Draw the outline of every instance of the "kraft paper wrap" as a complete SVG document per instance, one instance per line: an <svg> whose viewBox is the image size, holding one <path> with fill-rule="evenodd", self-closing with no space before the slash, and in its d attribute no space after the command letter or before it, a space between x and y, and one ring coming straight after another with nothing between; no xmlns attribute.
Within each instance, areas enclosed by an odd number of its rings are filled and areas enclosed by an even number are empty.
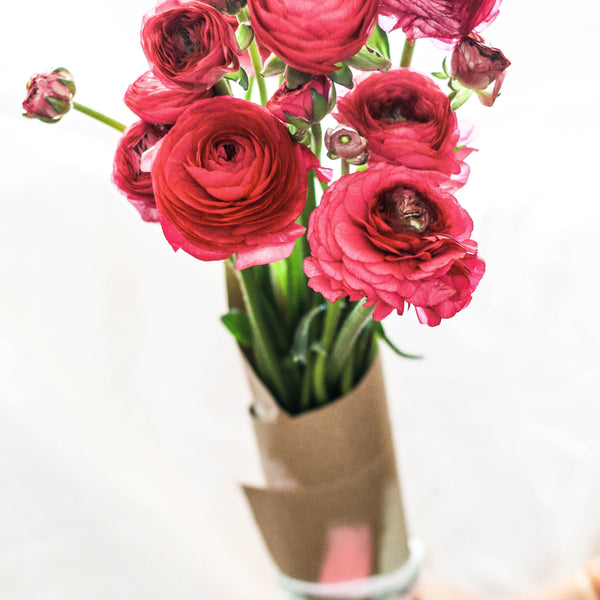
<svg viewBox="0 0 600 600"><path fill-rule="evenodd" d="M245 359L246 370L253 398L250 411L266 483L265 487L242 486L267 548L280 571L289 577L309 582L332 583L394 572L407 561L409 554L404 514L380 360L378 356L359 384L348 394L320 408L298 415L290 415L280 408ZM228 270L228 294L231 308L245 308L235 279Z"/></svg>

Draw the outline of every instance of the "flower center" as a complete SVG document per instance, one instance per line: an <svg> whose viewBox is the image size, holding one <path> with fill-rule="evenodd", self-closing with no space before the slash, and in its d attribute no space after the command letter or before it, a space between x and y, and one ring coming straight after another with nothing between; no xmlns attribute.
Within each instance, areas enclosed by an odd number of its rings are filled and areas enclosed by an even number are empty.
<svg viewBox="0 0 600 600"><path fill-rule="evenodd" d="M427 229L431 222L432 216L424 199L416 190L408 187L401 186L383 193L379 199L378 206L386 223L397 233L409 232L424 233Z"/></svg>
<svg viewBox="0 0 600 600"><path fill-rule="evenodd" d="M229 162L234 159L237 153L237 149L235 144L231 143L225 143L220 145L217 149L217 157L219 160Z"/></svg>
<svg viewBox="0 0 600 600"><path fill-rule="evenodd" d="M193 54L197 49L197 45L192 38L188 29L184 27L180 27L177 32L177 38L180 47L185 55Z"/></svg>

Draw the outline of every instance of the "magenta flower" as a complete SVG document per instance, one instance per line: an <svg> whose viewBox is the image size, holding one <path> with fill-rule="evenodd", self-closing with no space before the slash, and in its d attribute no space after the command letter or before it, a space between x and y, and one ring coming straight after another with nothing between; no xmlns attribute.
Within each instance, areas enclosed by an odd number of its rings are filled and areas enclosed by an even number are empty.
<svg viewBox="0 0 600 600"><path fill-rule="evenodd" d="M75 84L71 73L63 68L57 68L49 72L34 75L27 84L27 94L22 106L25 111L24 116L31 118L36 118L45 122L54 123L58 121L70 110L72 100L76 90Z"/></svg>
<svg viewBox="0 0 600 600"><path fill-rule="evenodd" d="M447 97L430 78L410 69L395 69L386 73L374 72L364 79L352 90L338 100L337 111L334 116L339 123L350 126L368 141L371 162L388 162L413 168L438 171L448 174L458 174L461 170L461 162L455 152L460 136L456 116Z"/></svg>
<svg viewBox="0 0 600 600"><path fill-rule="evenodd" d="M312 255L305 260L304 268L309 280L308 285L331 302L348 295L351 302L366 298L366 306L374 306L374 320L381 320L395 310L402 315L406 304L413 305L421 323L434 326L466 307L484 272L485 264L477 255L477 244L470 238L473 221L452 195L438 187L439 174L380 164L341 178L327 189L320 204L312 213L309 222L308 239Z"/></svg>
<svg viewBox="0 0 600 600"><path fill-rule="evenodd" d="M500 5L502 0L380 0L379 12L384 15L391 16L397 19L396 28L401 28L411 41L417 38L432 38L450 43L463 38L474 31L481 31L494 21L498 14Z"/></svg>
<svg viewBox="0 0 600 600"><path fill-rule="evenodd" d="M197 0L162 0L156 7L144 16L141 33L142 47L154 75L168 86L179 86L192 90L198 91L212 87L225 73L238 71L241 52L236 39L233 24L235 20L224 15L211 6Z"/></svg>
<svg viewBox="0 0 600 600"><path fill-rule="evenodd" d="M135 206L143 220L153 222L158 221L158 217L152 185L151 173L142 171L141 160L143 153L154 146L167 132L166 128L144 122L138 121L126 129L119 141L113 162L113 182L119 190L127 197L131 204Z"/></svg>
<svg viewBox="0 0 600 600"><path fill-rule="evenodd" d="M213 97L215 93L213 88L196 92L190 91L184 88L167 87L149 71L148 71L133 82L126 91L124 99L126 105L141 119L150 123L165 125L173 125L180 115L192 104L201 99Z"/></svg>

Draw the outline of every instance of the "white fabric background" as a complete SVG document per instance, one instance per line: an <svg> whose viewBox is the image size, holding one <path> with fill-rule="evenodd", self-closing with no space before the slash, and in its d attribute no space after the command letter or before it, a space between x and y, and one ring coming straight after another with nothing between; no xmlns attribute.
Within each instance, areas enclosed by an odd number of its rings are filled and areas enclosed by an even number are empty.
<svg viewBox="0 0 600 600"><path fill-rule="evenodd" d="M53 127L19 117L27 76L48 66L66 66L77 77L78 99L128 123L134 118L120 101L125 88L146 68L137 37L146 2L106 0L101 4L32 0L3 7L1 36L0 155L0 596L3 600L190 599L203 598L269 600L277 597L271 566L237 484L260 480L246 409L249 399L235 346L218 321L225 305L221 266L173 253L156 226L145 224L109 183L117 133L74 112ZM470 182L458 197L472 214L487 272L469 309L436 329L419 326L413 313L386 319L389 334L406 350L426 354L426 360L412 363L383 352L410 529L429 546L428 574L473 591L493 594L531 591L566 574L587 557L600 552L600 441L598 285L600 246L598 77L600 12L590 0L505 1L501 15L486 36L513 60L501 98L491 111L472 101L460 112L481 127ZM429 42L418 43L415 66L436 71L438 62Z"/></svg>

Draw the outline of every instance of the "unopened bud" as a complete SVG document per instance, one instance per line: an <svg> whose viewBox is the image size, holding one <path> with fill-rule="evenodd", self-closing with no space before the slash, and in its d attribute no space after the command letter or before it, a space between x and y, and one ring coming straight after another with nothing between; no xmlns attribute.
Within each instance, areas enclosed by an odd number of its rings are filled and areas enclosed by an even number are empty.
<svg viewBox="0 0 600 600"><path fill-rule="evenodd" d="M306 130L312 125L322 120L332 109L335 102L335 96L331 82L326 76L316 76L296 89L290 90L285 83L277 90L271 99L267 102L266 107L271 113L281 120L291 124L300 130Z"/></svg>
<svg viewBox="0 0 600 600"><path fill-rule="evenodd" d="M367 140L354 130L348 127L343 126L339 126L334 129L328 129L325 134L324 141L330 158L341 158L353 165L361 165L367 162L369 155Z"/></svg>
<svg viewBox="0 0 600 600"><path fill-rule="evenodd" d="M71 73L63 68L57 68L49 72L34 75L27 84L27 95L22 105L25 111L24 116L31 118L36 118L49 123L54 123L60 120L64 114L70 110L72 100L76 90L75 84Z"/></svg>
<svg viewBox="0 0 600 600"><path fill-rule="evenodd" d="M484 44L482 39L478 36L471 35L458 43L453 50L451 61L451 74L462 86L476 91L482 103L491 106L498 95L505 76L505 71L511 63L499 49L493 48Z"/></svg>

